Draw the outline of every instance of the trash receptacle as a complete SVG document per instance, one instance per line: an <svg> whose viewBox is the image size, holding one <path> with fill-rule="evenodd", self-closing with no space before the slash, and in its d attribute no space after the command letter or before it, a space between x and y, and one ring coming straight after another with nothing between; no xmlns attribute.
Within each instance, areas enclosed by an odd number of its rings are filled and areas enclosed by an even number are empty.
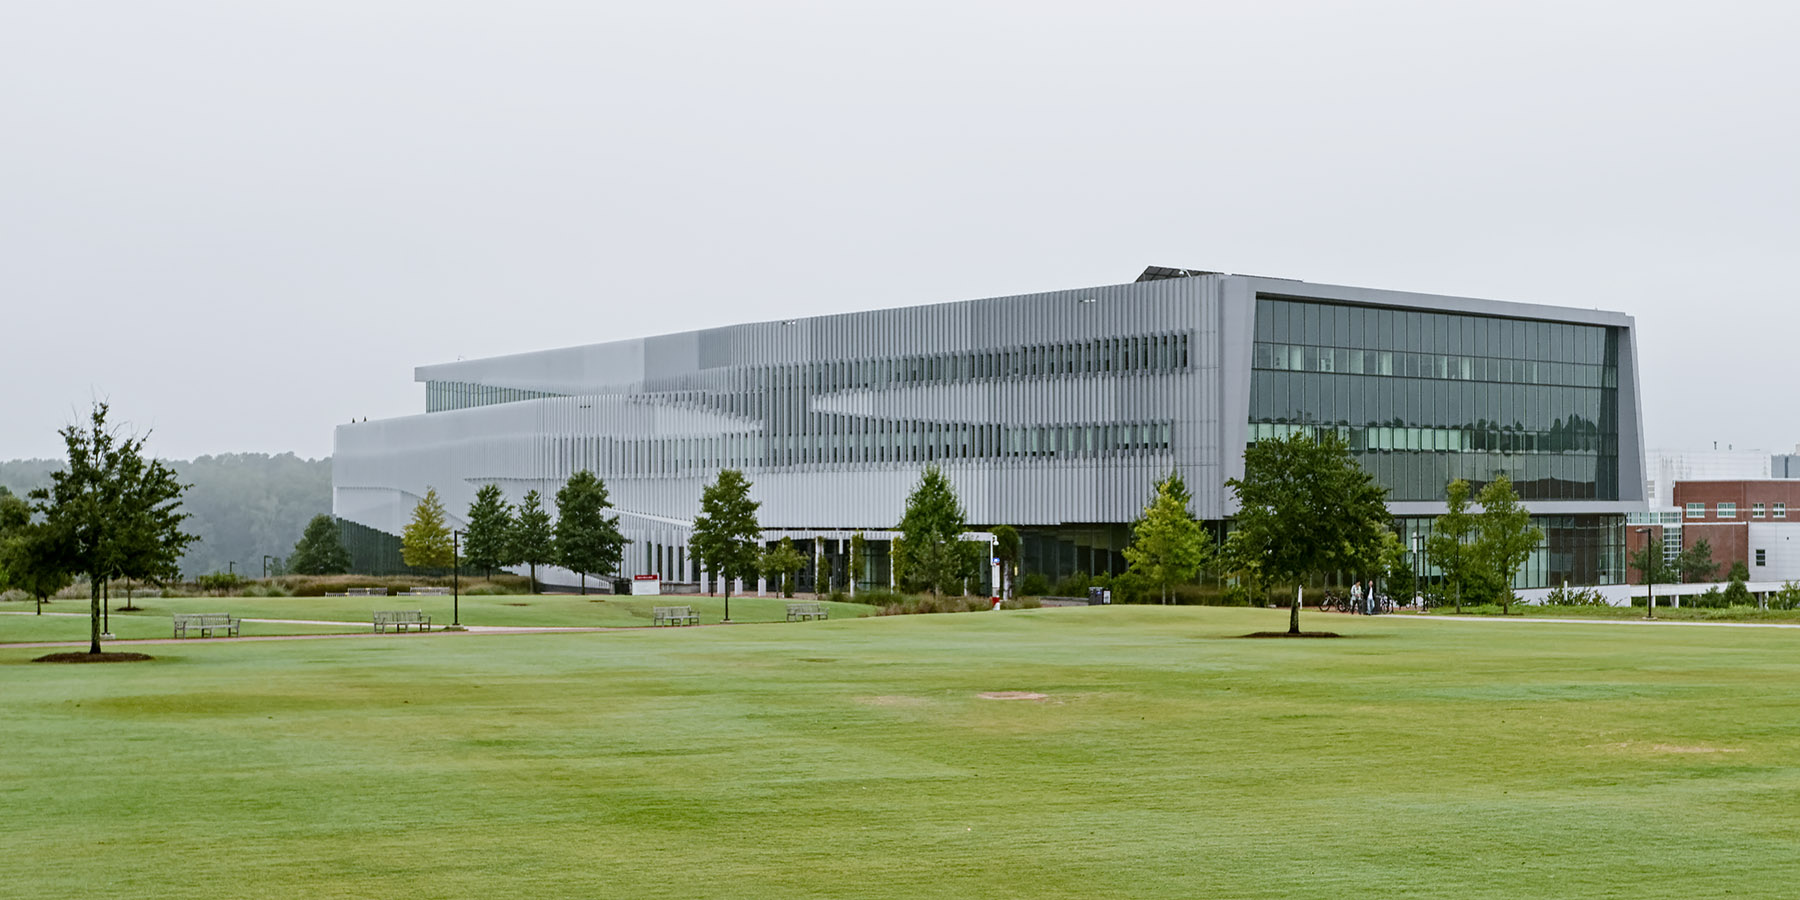
<svg viewBox="0 0 1800 900"><path fill-rule="evenodd" d="M1088 593L1088 603L1090 606L1095 605L1109 605L1112 598L1112 592L1108 589L1097 587L1090 587Z"/></svg>

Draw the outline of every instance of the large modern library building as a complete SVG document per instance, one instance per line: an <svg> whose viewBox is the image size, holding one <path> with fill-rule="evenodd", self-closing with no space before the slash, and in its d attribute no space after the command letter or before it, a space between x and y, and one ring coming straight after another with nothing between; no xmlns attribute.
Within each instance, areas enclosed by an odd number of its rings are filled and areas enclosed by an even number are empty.
<svg viewBox="0 0 1800 900"><path fill-rule="evenodd" d="M1122 571L1129 529L1159 478L1177 469L1191 486L1195 516L1224 524L1235 510L1225 481L1242 474L1244 447L1300 429L1334 429L1347 438L1358 461L1385 486L1406 539L1443 511L1444 485L1459 477L1478 485L1507 474L1548 537L1519 575L1519 587L1623 582L1626 514L1646 508L1633 320L1620 313L1318 284L1273 278L1151 267L1133 283L734 326L418 367L427 403L424 414L339 426L334 440L334 507L363 566L397 558L397 537L426 489L436 487L456 525L481 485L498 484L514 504L534 488L549 501L571 473L588 468L604 479L631 543L621 575L656 573L676 582L706 578L686 547L702 488L724 467L746 471L769 539L792 535L835 581L887 584L890 575L880 539L862 572L847 573L846 537L893 528L923 468L938 464L960 492L972 528L1013 524L1025 539L1023 570L1052 577Z"/></svg>

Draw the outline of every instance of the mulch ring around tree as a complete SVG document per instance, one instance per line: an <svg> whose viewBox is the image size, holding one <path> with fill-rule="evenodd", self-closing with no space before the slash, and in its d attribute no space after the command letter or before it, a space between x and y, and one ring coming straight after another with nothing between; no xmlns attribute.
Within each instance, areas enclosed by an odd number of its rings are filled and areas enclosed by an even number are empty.
<svg viewBox="0 0 1800 900"><path fill-rule="evenodd" d="M35 658L32 662L57 663L103 663L149 661L155 658L147 654L132 652L105 652L96 654L82 651L54 653Z"/></svg>
<svg viewBox="0 0 1800 900"><path fill-rule="evenodd" d="M1265 631L1251 633L1241 636L1245 638L1339 638L1344 635L1334 632L1308 631L1295 633L1284 631Z"/></svg>

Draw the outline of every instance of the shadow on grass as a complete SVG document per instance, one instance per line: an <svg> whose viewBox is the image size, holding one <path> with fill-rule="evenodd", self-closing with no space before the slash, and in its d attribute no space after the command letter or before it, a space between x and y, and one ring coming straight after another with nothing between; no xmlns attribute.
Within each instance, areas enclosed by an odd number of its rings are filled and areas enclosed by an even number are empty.
<svg viewBox="0 0 1800 900"><path fill-rule="evenodd" d="M1263 632L1255 632L1238 636L1242 638L1260 639L1267 638L1340 638L1345 636L1335 632L1313 631L1305 631L1296 633L1285 631L1265 631Z"/></svg>

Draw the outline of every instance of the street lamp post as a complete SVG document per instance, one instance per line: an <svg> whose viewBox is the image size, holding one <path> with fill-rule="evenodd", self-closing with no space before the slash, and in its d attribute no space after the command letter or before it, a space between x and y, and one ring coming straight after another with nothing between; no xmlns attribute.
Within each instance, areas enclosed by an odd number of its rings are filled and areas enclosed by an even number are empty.
<svg viewBox="0 0 1800 900"><path fill-rule="evenodd" d="M460 563L460 536L464 533L460 530L453 530L453 619L452 628L461 629L459 618L459 599L460 589L459 585Z"/></svg>
<svg viewBox="0 0 1800 900"><path fill-rule="evenodd" d="M1654 619L1654 584L1656 573L1656 568L1648 568L1641 571L1646 580L1647 595L1646 608L1646 619ZM1652 527L1641 527L1634 529L1635 533L1646 535L1645 560L1659 559L1660 554L1653 556L1650 552L1650 542L1655 531Z"/></svg>
<svg viewBox="0 0 1800 900"><path fill-rule="evenodd" d="M263 554L262 559L263 578L266 579L269 577L270 568L270 564L273 559L271 555Z"/></svg>
<svg viewBox="0 0 1800 900"><path fill-rule="evenodd" d="M1424 542L1423 533L1415 531L1412 536L1414 571L1415 578L1413 587L1415 591L1415 603L1421 613L1425 611L1426 605L1419 583L1422 578L1422 562Z"/></svg>

